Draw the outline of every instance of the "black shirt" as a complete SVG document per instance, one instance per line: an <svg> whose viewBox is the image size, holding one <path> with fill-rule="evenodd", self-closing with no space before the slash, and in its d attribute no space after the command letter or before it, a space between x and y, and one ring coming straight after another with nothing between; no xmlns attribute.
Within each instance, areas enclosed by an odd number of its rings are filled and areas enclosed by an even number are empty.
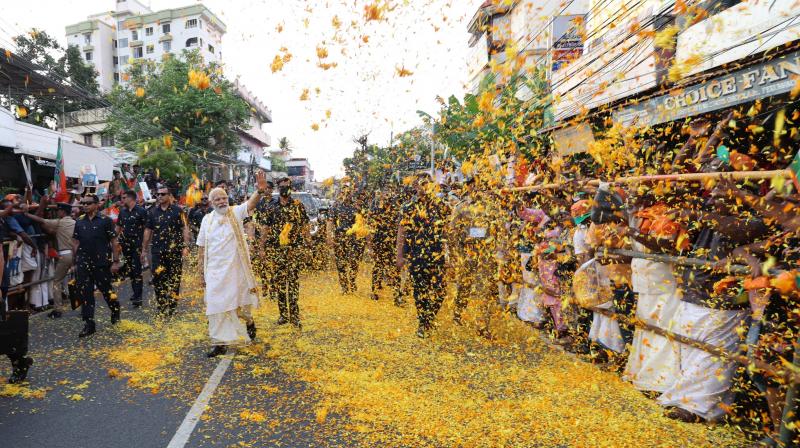
<svg viewBox="0 0 800 448"><path fill-rule="evenodd" d="M131 209L124 207L120 210L117 223L122 229L121 235L119 235L121 244L130 247L140 248L142 244L143 236L148 217L146 211L140 206L136 205Z"/></svg>
<svg viewBox="0 0 800 448"><path fill-rule="evenodd" d="M299 200L292 198L285 205L281 203L279 199L270 201L267 206L267 215L265 219L269 234L265 239L265 243L270 245L279 246L279 237L285 225L289 223L293 225L289 234L289 242L288 247L294 247L298 246L302 243L303 229L310 222L304 206Z"/></svg>
<svg viewBox="0 0 800 448"><path fill-rule="evenodd" d="M255 235L256 241L260 244L267 244L278 243L273 241L269 241L274 234L270 228L272 222L270 219L270 214L274 209L278 200L277 198L262 197L251 214L254 224Z"/></svg>
<svg viewBox="0 0 800 448"><path fill-rule="evenodd" d="M87 266L107 266L111 264L111 257L112 249L111 242L116 236L113 221L108 217L97 214L91 219L86 215L82 216L76 223L72 238L80 242L76 256L76 264Z"/></svg>
<svg viewBox="0 0 800 448"><path fill-rule="evenodd" d="M157 205L148 210L147 228L152 230L151 247L151 252L160 253L170 251L178 251L182 250L184 246L183 235L183 230L186 219L184 212L178 205L171 205L164 211L161 206Z"/></svg>
<svg viewBox="0 0 800 448"><path fill-rule="evenodd" d="M370 211L370 216L371 226L374 230L373 241L381 245L393 245L396 239L398 224L398 214L395 205L390 201L387 200L382 203L375 204Z"/></svg>
<svg viewBox="0 0 800 448"><path fill-rule="evenodd" d="M190 210L188 215L192 228L196 231L198 231L201 225L203 217L211 211L213 211L211 207L202 208L200 205L194 207Z"/></svg>
<svg viewBox="0 0 800 448"><path fill-rule="evenodd" d="M341 203L337 203L332 209L330 213L330 218L333 222L335 232L337 236L343 236L355 223L356 215L359 211L356 207L350 204Z"/></svg>
<svg viewBox="0 0 800 448"><path fill-rule="evenodd" d="M444 236L445 224L450 212L449 207L438 196L424 201L414 199L404 205L401 214L401 223L405 229L405 254L413 261L419 262L444 261Z"/></svg>

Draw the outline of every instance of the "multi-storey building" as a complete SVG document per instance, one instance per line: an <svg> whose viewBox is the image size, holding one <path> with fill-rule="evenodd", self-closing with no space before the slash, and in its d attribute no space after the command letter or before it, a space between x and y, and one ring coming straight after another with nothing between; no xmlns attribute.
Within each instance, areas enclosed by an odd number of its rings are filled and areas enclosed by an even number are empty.
<svg viewBox="0 0 800 448"><path fill-rule="evenodd" d="M94 66L98 73L98 83L103 91L109 91L116 82L125 82L125 71L134 59L160 60L165 54L178 54L184 49L197 49L207 62L222 60L221 40L226 31L225 24L202 4L158 11L153 11L137 0L116 0L116 6L113 11L90 16L84 21L66 27L67 43L80 49L86 61Z"/></svg>
<svg viewBox="0 0 800 448"><path fill-rule="evenodd" d="M287 173L291 180L293 188L299 191L308 191L314 180L314 172L311 168L309 161L305 158L292 158L286 162L287 168Z"/></svg>
<svg viewBox="0 0 800 448"><path fill-rule="evenodd" d="M551 67L546 71L549 77L550 71L559 69L565 59L575 57L581 51L582 41L577 30L582 27L582 20L588 9L589 0L573 0L568 3L552 0L535 3L516 0L510 1L486 0L477 10L468 24L470 53L468 63L468 84L473 94L477 91L481 81L489 74L493 72L497 75L497 83L502 84L506 81L507 75L500 67L511 56L525 61L524 66L542 65Z"/></svg>

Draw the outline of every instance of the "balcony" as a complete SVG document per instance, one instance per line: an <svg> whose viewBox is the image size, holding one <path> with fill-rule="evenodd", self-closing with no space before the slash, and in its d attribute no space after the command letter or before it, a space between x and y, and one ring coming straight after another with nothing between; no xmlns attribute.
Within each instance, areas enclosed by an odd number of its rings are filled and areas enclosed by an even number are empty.
<svg viewBox="0 0 800 448"><path fill-rule="evenodd" d="M158 41L161 42L168 41L172 41L173 39L173 37L171 33L167 33L159 37Z"/></svg>

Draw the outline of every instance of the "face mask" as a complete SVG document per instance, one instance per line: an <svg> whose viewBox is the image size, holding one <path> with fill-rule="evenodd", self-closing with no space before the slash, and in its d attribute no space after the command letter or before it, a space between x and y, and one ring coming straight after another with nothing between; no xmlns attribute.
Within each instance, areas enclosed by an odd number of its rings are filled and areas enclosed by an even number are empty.
<svg viewBox="0 0 800 448"><path fill-rule="evenodd" d="M280 186L279 188L279 192L282 197L288 197L290 192L290 187L286 186Z"/></svg>

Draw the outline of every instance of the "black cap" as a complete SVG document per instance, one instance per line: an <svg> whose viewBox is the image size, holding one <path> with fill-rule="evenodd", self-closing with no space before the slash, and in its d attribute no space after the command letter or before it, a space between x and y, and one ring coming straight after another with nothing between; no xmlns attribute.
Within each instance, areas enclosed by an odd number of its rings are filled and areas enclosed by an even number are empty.
<svg viewBox="0 0 800 448"><path fill-rule="evenodd" d="M70 213L72 209L72 207L71 205L67 203L60 202L56 204L58 210L64 211L68 213Z"/></svg>

